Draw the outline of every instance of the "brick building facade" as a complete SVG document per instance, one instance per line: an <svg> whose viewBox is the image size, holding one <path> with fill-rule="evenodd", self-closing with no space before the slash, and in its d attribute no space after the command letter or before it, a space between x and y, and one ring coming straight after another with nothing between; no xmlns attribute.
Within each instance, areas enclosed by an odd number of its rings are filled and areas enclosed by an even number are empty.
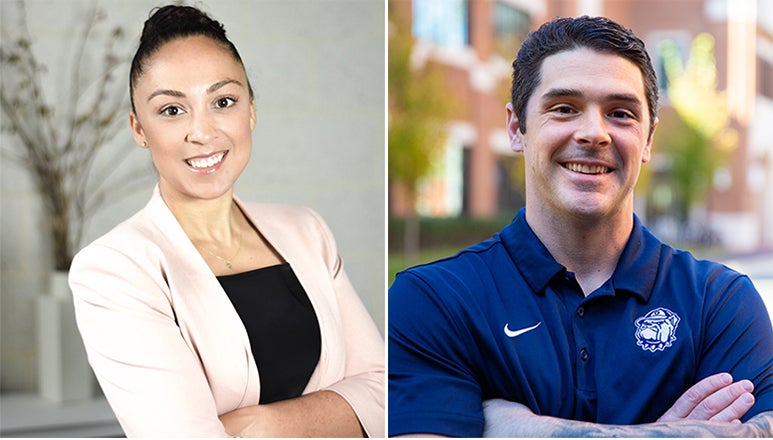
<svg viewBox="0 0 773 440"><path fill-rule="evenodd" d="M448 123L449 139L442 165L432 177L425 179L416 208L421 215L487 217L517 209L524 203L519 191L519 157L510 152L504 127L504 106L509 98L510 64L524 35L546 20L557 16L604 15L629 27L645 41L659 74L662 67L657 49L661 40L670 39L676 42L683 57L687 56L692 39L701 32L713 34L720 90L726 90L731 113L731 125L740 135L729 160L716 173L710 194L693 209L692 217L709 230L731 251L747 251L773 246L773 125L773 10L773 6L762 0L545 0L399 0L390 4L392 16L411 21L415 40L414 60L418 64L433 62L443 66L448 87L459 101L459 109ZM399 196L390 197L390 214L398 216L408 210ZM663 223L660 233L667 239L676 239L684 231L671 230ZM646 196L637 199L637 212L645 217ZM668 101L662 98L661 115L668 115ZM389 191L398 193L394 186Z"/></svg>

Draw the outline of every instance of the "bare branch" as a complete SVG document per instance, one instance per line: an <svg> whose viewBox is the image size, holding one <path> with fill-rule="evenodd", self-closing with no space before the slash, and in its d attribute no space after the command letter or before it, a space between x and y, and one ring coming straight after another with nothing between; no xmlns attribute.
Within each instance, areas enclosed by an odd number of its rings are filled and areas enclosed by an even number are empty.
<svg viewBox="0 0 773 440"><path fill-rule="evenodd" d="M69 114L72 118L68 127L69 128L65 144L68 151L72 147L75 134L79 127L76 120L78 116L77 108L81 93L80 74L86 46L91 32L97 22L98 16L97 8L93 4L90 14L90 18L82 30L81 36L78 42L75 59L75 63L73 65L71 95L69 104L70 106Z"/></svg>

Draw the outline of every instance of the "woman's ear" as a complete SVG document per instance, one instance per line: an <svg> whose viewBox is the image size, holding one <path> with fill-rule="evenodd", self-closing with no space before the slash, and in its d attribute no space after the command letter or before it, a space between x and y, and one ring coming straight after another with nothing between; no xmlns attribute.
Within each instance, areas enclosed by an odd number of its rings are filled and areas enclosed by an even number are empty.
<svg viewBox="0 0 773 440"><path fill-rule="evenodd" d="M256 125L256 111L254 98L251 98L250 103L250 122L251 130L255 130L254 129Z"/></svg>
<svg viewBox="0 0 773 440"><path fill-rule="evenodd" d="M506 106L506 123L507 131L510 147L515 153L523 153L525 145L523 138L523 134L520 129L521 124L514 110L512 103L508 103Z"/></svg>
<svg viewBox="0 0 773 440"><path fill-rule="evenodd" d="M133 111L129 113L129 122L132 133L136 144L142 148L148 148L148 144L144 132L140 123L134 112Z"/></svg>

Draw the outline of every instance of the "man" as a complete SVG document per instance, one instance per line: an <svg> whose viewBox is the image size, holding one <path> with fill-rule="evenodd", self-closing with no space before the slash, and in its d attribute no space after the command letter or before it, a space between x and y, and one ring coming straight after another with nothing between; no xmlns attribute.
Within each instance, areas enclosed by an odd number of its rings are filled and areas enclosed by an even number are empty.
<svg viewBox="0 0 773 440"><path fill-rule="evenodd" d="M399 273L389 292L389 435L502 436L770 436L773 417L773 330L763 302L748 278L716 263L695 260L691 255L666 246L643 227L633 212L633 190L642 164L650 160L653 133L657 125L657 81L644 45L631 31L607 19L583 17L554 19L528 36L513 64L512 102L507 105L507 129L512 149L525 155L526 205L498 235L446 259Z"/></svg>

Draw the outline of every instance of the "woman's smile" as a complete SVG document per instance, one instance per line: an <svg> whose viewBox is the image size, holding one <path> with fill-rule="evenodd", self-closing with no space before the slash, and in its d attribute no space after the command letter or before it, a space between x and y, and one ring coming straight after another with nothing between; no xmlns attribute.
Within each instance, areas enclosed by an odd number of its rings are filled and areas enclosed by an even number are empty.
<svg viewBox="0 0 773 440"><path fill-rule="evenodd" d="M188 166L190 170L196 173L208 175L216 171L222 164L229 150L221 151L197 156L184 159L184 161Z"/></svg>

